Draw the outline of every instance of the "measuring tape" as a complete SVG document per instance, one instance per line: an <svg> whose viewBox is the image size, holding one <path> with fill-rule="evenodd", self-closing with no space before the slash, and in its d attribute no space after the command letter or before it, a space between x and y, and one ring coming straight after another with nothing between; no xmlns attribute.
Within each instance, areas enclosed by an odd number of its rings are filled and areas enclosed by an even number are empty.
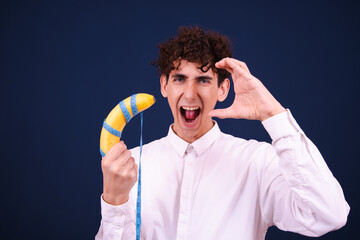
<svg viewBox="0 0 360 240"><path fill-rule="evenodd" d="M142 139L143 123L143 112L140 113L141 124L140 143L140 148L139 165L138 184L137 198L136 207L136 240L140 240L141 219L141 163L142 147L143 143Z"/></svg>

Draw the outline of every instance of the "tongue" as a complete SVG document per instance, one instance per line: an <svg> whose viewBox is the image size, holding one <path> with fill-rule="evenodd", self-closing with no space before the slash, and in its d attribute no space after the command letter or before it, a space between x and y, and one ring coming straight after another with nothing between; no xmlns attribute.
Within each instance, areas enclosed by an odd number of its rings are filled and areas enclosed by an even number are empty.
<svg viewBox="0 0 360 240"><path fill-rule="evenodd" d="M185 110L185 118L188 120L194 120L196 117L196 111L194 110Z"/></svg>

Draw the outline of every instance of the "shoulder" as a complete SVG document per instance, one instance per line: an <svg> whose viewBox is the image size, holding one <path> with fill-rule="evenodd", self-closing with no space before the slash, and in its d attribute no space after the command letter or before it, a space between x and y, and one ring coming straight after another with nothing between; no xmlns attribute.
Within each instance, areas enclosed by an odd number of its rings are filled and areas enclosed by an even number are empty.
<svg viewBox="0 0 360 240"><path fill-rule="evenodd" d="M213 149L212 153L216 159L220 159L226 165L228 170L226 171L227 175L232 173L237 176L248 176L255 181L258 182L260 177L264 170L270 164L275 162L277 158L275 150L271 144L253 139L248 140L241 138L228 134L222 133L214 143Z"/></svg>
<svg viewBox="0 0 360 240"><path fill-rule="evenodd" d="M241 158L241 162L251 162L252 164L257 163L263 163L272 160L277 157L274 147L269 143L252 139L247 140L242 138L236 137L232 135L224 133L221 134L214 144L214 147L219 151L221 155L227 158L235 158L238 163Z"/></svg>
<svg viewBox="0 0 360 240"><path fill-rule="evenodd" d="M249 140L238 137L236 137L232 135L224 133L221 133L219 138L217 139L216 143L221 146L223 147L227 147L245 149L251 151L263 149L273 148L271 144L266 142L260 141L258 141L254 139L249 139Z"/></svg>

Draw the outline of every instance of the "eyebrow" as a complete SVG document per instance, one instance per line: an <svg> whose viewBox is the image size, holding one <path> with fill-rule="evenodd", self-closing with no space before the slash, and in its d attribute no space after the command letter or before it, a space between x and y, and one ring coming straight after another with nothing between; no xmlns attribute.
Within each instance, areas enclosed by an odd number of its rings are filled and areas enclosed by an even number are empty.
<svg viewBox="0 0 360 240"><path fill-rule="evenodd" d="M188 76L183 74L175 74L170 77L174 78L188 78Z"/></svg>
<svg viewBox="0 0 360 240"><path fill-rule="evenodd" d="M180 74L175 74L170 77L175 78L181 78L185 79L189 77L188 76L184 74L182 74L178 73ZM209 76L205 75L206 76L199 76L195 78L198 80L212 80L213 78Z"/></svg>
<svg viewBox="0 0 360 240"><path fill-rule="evenodd" d="M212 80L213 78L209 76L200 76L195 79L199 80Z"/></svg>

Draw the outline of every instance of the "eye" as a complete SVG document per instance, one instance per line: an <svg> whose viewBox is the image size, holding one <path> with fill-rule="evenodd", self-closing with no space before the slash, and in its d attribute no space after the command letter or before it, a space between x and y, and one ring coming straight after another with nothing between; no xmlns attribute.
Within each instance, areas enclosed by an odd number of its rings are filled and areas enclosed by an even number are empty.
<svg viewBox="0 0 360 240"><path fill-rule="evenodd" d="M182 82L183 80L184 79L180 77L176 77L172 80L175 82Z"/></svg>
<svg viewBox="0 0 360 240"><path fill-rule="evenodd" d="M206 79L201 79L198 81L202 84L206 84L210 83L210 80Z"/></svg>

